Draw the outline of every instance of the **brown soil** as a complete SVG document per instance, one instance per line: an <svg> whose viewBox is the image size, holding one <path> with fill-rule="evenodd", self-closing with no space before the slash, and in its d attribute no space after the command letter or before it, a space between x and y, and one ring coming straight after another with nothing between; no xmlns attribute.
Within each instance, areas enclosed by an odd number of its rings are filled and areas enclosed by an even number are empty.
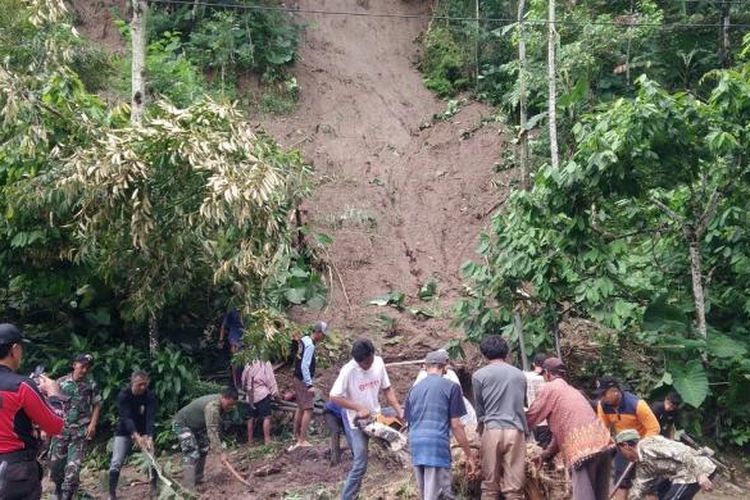
<svg viewBox="0 0 750 500"><path fill-rule="evenodd" d="M350 339L366 335L379 344L387 360L415 359L459 334L450 325L451 307L462 291L460 265L475 255L476 237L487 222L492 208L504 195L495 184L509 181L493 175L493 166L498 160L504 142L499 125L481 123L493 113L482 104L470 103L449 121L435 121L432 116L445 110L446 105L425 89L414 63L418 56L417 38L427 25L424 19L348 17L299 14L308 27L294 73L302 89L296 112L286 117L260 117L259 123L283 144L299 147L314 165L319 183L311 200L305 205L307 220L315 229L334 237L329 256L344 284L343 288L334 273L331 302L325 312L295 311L295 317L305 322L321 316ZM404 292L414 307L431 306L416 299L419 289L430 277L437 280L440 297L435 307L439 317L422 321L408 312L368 305L369 300L390 291ZM372 12L429 13L430 1L382 0ZM324 7L328 10L369 10L344 0L327 0ZM390 341L380 338L387 328L379 314L394 318ZM322 8L318 1L300 0L299 8ZM420 130L426 122L432 126Z"/></svg>

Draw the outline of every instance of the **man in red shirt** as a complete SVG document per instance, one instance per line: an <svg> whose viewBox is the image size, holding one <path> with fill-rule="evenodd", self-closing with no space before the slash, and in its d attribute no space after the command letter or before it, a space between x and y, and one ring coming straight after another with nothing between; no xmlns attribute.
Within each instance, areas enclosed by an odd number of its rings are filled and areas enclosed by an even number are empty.
<svg viewBox="0 0 750 500"><path fill-rule="evenodd" d="M16 373L20 367L23 356L23 345L24 339L20 331L13 325L5 323L0 325L0 497L4 500L38 500L41 496L41 468L36 460L39 443L32 426L36 426L49 435L58 435L63 429L62 403L58 384L41 374L38 379L39 389L35 382ZM47 394L48 401L43 394Z"/></svg>

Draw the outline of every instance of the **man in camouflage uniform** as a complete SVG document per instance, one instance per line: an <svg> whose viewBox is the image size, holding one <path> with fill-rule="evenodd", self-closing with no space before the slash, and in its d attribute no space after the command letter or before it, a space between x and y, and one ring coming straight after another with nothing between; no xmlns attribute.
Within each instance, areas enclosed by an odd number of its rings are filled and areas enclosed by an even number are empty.
<svg viewBox="0 0 750 500"><path fill-rule="evenodd" d="M716 471L716 465L707 457L702 455L697 451L679 442L668 439L660 435L641 438L636 430L623 430L614 437L619 451L631 462L638 464L635 480L629 493L631 499L651 498L655 497L655 489L661 480L668 480L671 485L667 492L658 496L663 500L691 500L701 489L709 491L713 488L712 478Z"/></svg>
<svg viewBox="0 0 750 500"><path fill-rule="evenodd" d="M207 453L211 450L225 460L227 456L223 453L219 433L222 416L231 411L237 403L238 394L235 388L227 387L219 394L207 395L196 399L177 412L173 424L173 430L178 438L183 456L183 475L186 487L194 489L197 483L202 482Z"/></svg>
<svg viewBox="0 0 750 500"><path fill-rule="evenodd" d="M99 418L101 406L101 395L95 382L89 375L94 358L88 354L80 354L73 360L73 372L57 380L62 393L69 400L65 406L64 428L61 434L53 439L50 446L50 476L55 485L55 498L63 500L71 500L76 494L79 484L79 475L86 451L86 443L94 437Z"/></svg>

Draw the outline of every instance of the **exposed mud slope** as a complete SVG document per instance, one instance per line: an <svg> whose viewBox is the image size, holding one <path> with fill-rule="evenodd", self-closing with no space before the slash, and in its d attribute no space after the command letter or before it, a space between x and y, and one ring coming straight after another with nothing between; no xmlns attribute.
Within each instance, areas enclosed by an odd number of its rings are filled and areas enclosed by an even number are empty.
<svg viewBox="0 0 750 500"><path fill-rule="evenodd" d="M431 122L434 114L444 112L446 104L425 89L415 65L418 51L416 40L426 27L426 19L333 16L299 12L298 17L308 26L294 73L301 87L301 99L294 114L281 118L262 118L260 124L286 145L299 146L314 164L320 184L306 207L308 219L315 227L335 237L330 256L342 277L349 303L335 277L331 307L325 313L335 327L351 335L372 334L383 325L373 319L385 311L366 304L370 299L391 290L404 292L414 301L420 286L433 275L439 283L441 318L418 322L407 313L398 315L397 330L415 349L402 355L418 356L449 336L448 307L460 293L459 265L474 255L477 234L486 222L490 209L503 195L493 183L493 166L498 160L503 145L497 124L478 127L491 110L479 104L469 104L449 121L434 121L430 127L420 130L420 125ZM298 8L373 13L429 13L430 1L381 0L364 6L343 0L301 0Z"/></svg>

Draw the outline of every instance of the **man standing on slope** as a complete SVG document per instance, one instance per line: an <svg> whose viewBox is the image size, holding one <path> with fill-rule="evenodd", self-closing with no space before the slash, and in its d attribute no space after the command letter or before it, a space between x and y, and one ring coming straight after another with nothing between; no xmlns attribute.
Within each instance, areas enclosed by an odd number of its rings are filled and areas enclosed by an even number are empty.
<svg viewBox="0 0 750 500"><path fill-rule="evenodd" d="M453 499L451 465L450 434L452 430L468 461L468 474L474 475L477 465L464 429L461 419L466 413L460 386L443 377L450 357L445 350L438 350L427 354L425 361L426 377L415 385L410 391L405 404L405 417L409 425L409 441L413 467L422 500Z"/></svg>
<svg viewBox="0 0 750 500"><path fill-rule="evenodd" d="M329 328L325 322L319 321L314 325L312 334L304 336L297 342L297 350L294 360L294 388L297 406L294 421L294 435L297 439L296 443L289 448L289 452L298 447L308 447L312 445L307 441L307 432L313 413L315 392L314 383L316 364L315 345L323 340Z"/></svg>
<svg viewBox="0 0 750 500"><path fill-rule="evenodd" d="M352 347L352 360L343 366L330 392L331 401L346 410L344 423L351 438L353 458L352 468L347 477L341 496L341 500L353 500L358 496L363 478L367 470L369 438L358 425L358 421L368 419L380 412L379 393L383 392L386 399L399 416L403 415L400 404L392 387L382 358L375 355L375 348L370 340L360 339L355 341Z"/></svg>
<svg viewBox="0 0 750 500"><path fill-rule="evenodd" d="M93 363L93 356L89 354L80 354L74 359L72 372L58 380L62 394L69 398L65 411L65 424L62 434L52 439L50 446L50 476L55 486L55 495L61 500L71 500L79 489L80 473L86 454L87 442L93 439L99 419L102 399L98 386L89 374Z"/></svg>
<svg viewBox="0 0 750 500"><path fill-rule="evenodd" d="M480 350L488 361L486 366L476 371L473 376L473 385L477 416L479 422L477 430L481 437L481 463L483 478L481 486L483 500L496 500L501 492L506 500L523 500L524 496L523 492L525 480L525 435L527 428L524 406L526 391L526 379L522 371L505 362L509 349L506 342L500 335L490 335L481 341Z"/></svg>
<svg viewBox="0 0 750 500"><path fill-rule="evenodd" d="M570 472L573 500L607 500L609 496L609 484L611 461L611 455L614 445L609 433L593 410L587 398L579 391L564 380L566 369L561 360L551 356L543 362L543 372L546 383L542 386L526 414L529 427L533 428L541 421L548 421L553 438L552 444L543 455L546 459L555 455L558 447Z"/></svg>
<svg viewBox="0 0 750 500"><path fill-rule="evenodd" d="M122 465L130 452L134 443L142 449L154 452L153 437L155 428L156 402L155 394L149 388L149 374L143 371L134 371L131 376L129 385L121 390L117 398L117 405L119 417L116 429L109 471L109 500L116 500L116 492ZM157 475L152 470L150 493L155 499Z"/></svg>
<svg viewBox="0 0 750 500"><path fill-rule="evenodd" d="M38 380L40 391L35 382L16 373L21 365L24 349L22 344L25 340L20 331L12 324L0 324L0 416L0 498L4 500L38 500L42 495L41 476L41 467L37 460L39 442L33 430L34 424L47 434L54 436L62 431L64 423L62 416L62 400L59 384L43 375L39 375ZM47 401L42 394L47 394Z"/></svg>
<svg viewBox="0 0 750 500"><path fill-rule="evenodd" d="M220 461L226 461L226 456L223 451L219 433L222 415L226 414L237 404L238 392L232 387L227 387L219 394L206 395L196 399L181 409L175 416L173 424L173 431L177 435L183 455L183 477L187 488L194 490L197 483L202 482L205 464L209 450L220 457Z"/></svg>
<svg viewBox="0 0 750 500"><path fill-rule="evenodd" d="M623 390L617 380L608 376L599 379L597 388L600 400L597 406L597 414L613 436L625 430L636 430L641 437L660 435L660 426L648 403L632 393ZM623 478L614 498L618 500L627 500L628 492L636 473L636 467L632 467L629 472L625 475L629 462L619 450L615 456L614 473L616 482Z"/></svg>

